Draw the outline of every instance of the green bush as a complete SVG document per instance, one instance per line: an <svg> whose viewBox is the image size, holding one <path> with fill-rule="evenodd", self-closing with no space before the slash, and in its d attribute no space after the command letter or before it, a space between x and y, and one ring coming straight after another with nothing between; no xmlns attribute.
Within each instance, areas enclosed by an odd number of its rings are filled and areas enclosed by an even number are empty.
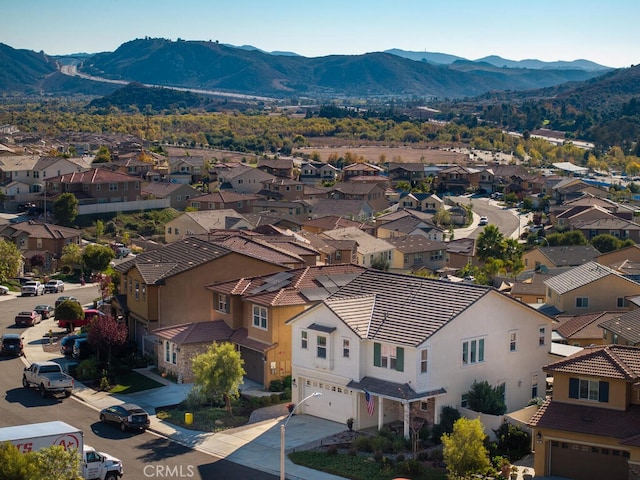
<svg viewBox="0 0 640 480"><path fill-rule="evenodd" d="M372 452L373 450L371 438L367 436L362 435L357 437L352 443L352 447L359 451L366 452Z"/></svg>
<svg viewBox="0 0 640 480"><path fill-rule="evenodd" d="M424 462L429 460L430 458L429 451L427 450L422 450L416 453L416 459L421 462Z"/></svg>
<svg viewBox="0 0 640 480"><path fill-rule="evenodd" d="M493 387L486 381L478 382L474 381L470 389L467 393L468 404L470 409L478 412L493 415L503 415L506 411L506 405L504 399L504 385L500 385Z"/></svg>
<svg viewBox="0 0 640 480"><path fill-rule="evenodd" d="M334 456L336 456L338 453L338 449L336 445L330 445L327 449L327 455Z"/></svg>
<svg viewBox="0 0 640 480"><path fill-rule="evenodd" d="M392 450L392 444L391 440L383 435L377 435L371 439L371 444L374 452L381 452L390 453Z"/></svg>
<svg viewBox="0 0 640 480"><path fill-rule="evenodd" d="M519 459L530 453L531 447L531 437L529 433L514 425L505 421L501 425L498 429L493 430L497 439L497 445L496 450L499 455L505 456L514 461Z"/></svg>
<svg viewBox="0 0 640 480"><path fill-rule="evenodd" d="M420 474L422 470L422 466L418 460L414 459L402 460L399 466L402 472L411 475L416 475ZM398 458L398 463L401 460Z"/></svg>
<svg viewBox="0 0 640 480"><path fill-rule="evenodd" d="M95 380L98 375L98 363L94 358L83 360L77 367L76 370L77 377L79 381L86 380Z"/></svg>
<svg viewBox="0 0 640 480"><path fill-rule="evenodd" d="M282 380L272 380L269 385L268 390L268 391L273 392L282 392L284 388L284 385Z"/></svg>
<svg viewBox="0 0 640 480"><path fill-rule="evenodd" d="M432 434L432 441L437 445L441 444L441 438L444 433L453 433L453 424L460 418L460 414L458 410L449 406L444 406L442 409L440 419L440 423L433 426L431 434Z"/></svg>

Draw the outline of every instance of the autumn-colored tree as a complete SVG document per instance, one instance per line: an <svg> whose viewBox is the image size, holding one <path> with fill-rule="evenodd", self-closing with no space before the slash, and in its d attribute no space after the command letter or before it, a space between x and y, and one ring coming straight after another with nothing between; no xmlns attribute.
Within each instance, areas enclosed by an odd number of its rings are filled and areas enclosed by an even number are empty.
<svg viewBox="0 0 640 480"><path fill-rule="evenodd" d="M468 419L463 417L455 421L452 434L444 434L442 437L443 449L443 458L446 464L450 477L455 479L468 478L474 474L484 475L489 469L491 465L487 448L485 447L484 442L486 436L483 430L482 424L478 418L472 419Z"/></svg>
<svg viewBox="0 0 640 480"><path fill-rule="evenodd" d="M113 349L122 346L127 342L128 336L128 331L125 324L118 321L109 315L97 315L89 322L88 342L95 348L98 353L98 360L101 352L107 352L107 361L110 365L112 358Z"/></svg>
<svg viewBox="0 0 640 480"><path fill-rule="evenodd" d="M16 277L22 263L22 256L16 245L12 242L4 240L0 240L0 281L3 282L10 278Z"/></svg>

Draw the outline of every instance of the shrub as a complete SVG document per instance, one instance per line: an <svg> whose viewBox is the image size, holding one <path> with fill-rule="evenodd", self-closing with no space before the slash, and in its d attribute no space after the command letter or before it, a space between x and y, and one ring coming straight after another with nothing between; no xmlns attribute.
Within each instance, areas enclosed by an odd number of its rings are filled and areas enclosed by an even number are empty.
<svg viewBox="0 0 640 480"><path fill-rule="evenodd" d="M389 439L382 435L377 435L371 439L371 445L374 452L390 452L391 448L391 443Z"/></svg>
<svg viewBox="0 0 640 480"><path fill-rule="evenodd" d="M440 419L440 423L433 426L432 433L432 441L437 445L441 444L441 438L444 433L453 433L453 426L456 421L460 418L460 414L458 410L452 407L448 406L444 406L442 409Z"/></svg>
<svg viewBox="0 0 640 480"><path fill-rule="evenodd" d="M499 385L493 388L487 381L479 382L474 381L470 389L467 394L469 408L477 412L493 415L503 415L506 411L506 405L504 401L504 385Z"/></svg>
<svg viewBox="0 0 640 480"><path fill-rule="evenodd" d="M403 460L399 466L402 472L411 475L416 475L421 474L422 466L418 460L414 459L409 459L407 460ZM401 460L398 458L398 463Z"/></svg>
<svg viewBox="0 0 640 480"><path fill-rule="evenodd" d="M372 452L373 450L371 439L370 437L362 435L357 437L352 443L352 447L359 451L366 452Z"/></svg>
<svg viewBox="0 0 640 480"><path fill-rule="evenodd" d="M338 453L338 449L336 445L330 445L327 449L327 455L332 456L336 456Z"/></svg>
<svg viewBox="0 0 640 480"><path fill-rule="evenodd" d="M79 364L76 369L76 372L78 380L96 380L98 373L98 365L96 359L86 359Z"/></svg>
<svg viewBox="0 0 640 480"><path fill-rule="evenodd" d="M505 421L501 425L498 429L493 430L497 439L497 453L507 457L512 461L519 459L530 453L531 443L531 437L529 433L516 426Z"/></svg>
<svg viewBox="0 0 640 480"><path fill-rule="evenodd" d="M427 450L422 450L416 453L416 459L421 462L424 462L429 460L430 458L429 451Z"/></svg>
<svg viewBox="0 0 640 480"><path fill-rule="evenodd" d="M268 391L272 392L282 392L284 388L284 385L282 380L272 380L269 385Z"/></svg>
<svg viewBox="0 0 640 480"><path fill-rule="evenodd" d="M396 461L399 462L404 462L406 458L404 454L402 453L400 453L396 455Z"/></svg>
<svg viewBox="0 0 640 480"><path fill-rule="evenodd" d="M357 449L352 446L352 447L349 448L348 453L349 456L356 456L358 451Z"/></svg>

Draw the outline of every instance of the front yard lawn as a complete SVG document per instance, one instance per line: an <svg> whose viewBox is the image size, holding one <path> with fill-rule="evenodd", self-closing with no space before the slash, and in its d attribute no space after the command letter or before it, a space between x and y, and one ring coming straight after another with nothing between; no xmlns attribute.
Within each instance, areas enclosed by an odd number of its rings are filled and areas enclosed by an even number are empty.
<svg viewBox="0 0 640 480"><path fill-rule="evenodd" d="M249 412L235 408L233 410L234 416L229 416L225 408L200 406L195 409L189 409L183 405L177 405L172 407L164 407L156 412L157 418L184 428L201 431L214 432L246 425L249 419ZM193 418L193 422L190 426L185 423L185 413L192 413Z"/></svg>
<svg viewBox="0 0 640 480"><path fill-rule="evenodd" d="M163 386L164 385L146 376L134 371L122 375L118 375L116 379L117 383L109 389L109 393L116 394L116 393L125 394L130 394L155 388Z"/></svg>

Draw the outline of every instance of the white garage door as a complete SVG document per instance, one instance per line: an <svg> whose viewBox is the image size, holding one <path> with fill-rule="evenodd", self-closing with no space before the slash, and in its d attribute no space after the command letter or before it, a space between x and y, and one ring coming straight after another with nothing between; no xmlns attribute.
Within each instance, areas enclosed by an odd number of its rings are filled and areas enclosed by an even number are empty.
<svg viewBox="0 0 640 480"><path fill-rule="evenodd" d="M350 394L350 390L342 386L313 382L309 385L304 386L302 399L316 391L323 394L317 397L313 397L305 402L303 410L305 414L311 415L341 423L345 422L347 418L356 416L355 412L352 407L352 400L354 394Z"/></svg>

